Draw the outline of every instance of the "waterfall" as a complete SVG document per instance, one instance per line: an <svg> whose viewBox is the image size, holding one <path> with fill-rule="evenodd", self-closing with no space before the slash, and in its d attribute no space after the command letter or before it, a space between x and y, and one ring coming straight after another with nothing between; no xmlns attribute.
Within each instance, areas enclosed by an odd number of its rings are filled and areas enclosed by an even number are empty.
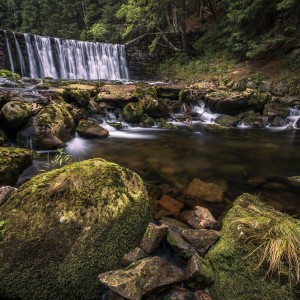
<svg viewBox="0 0 300 300"><path fill-rule="evenodd" d="M49 77L56 78L98 80L98 79L117 80L128 80L129 78L127 66L125 49L124 45L112 44L96 43L38 36L24 33L29 62L30 72L27 76L33 78L40 78Z"/></svg>
<svg viewBox="0 0 300 300"><path fill-rule="evenodd" d="M25 77L26 75L26 71L25 64L22 52L18 41L16 35L14 31L14 36L15 44L18 56L21 72L22 77Z"/></svg>
<svg viewBox="0 0 300 300"><path fill-rule="evenodd" d="M10 67L12 72L15 72L14 61L13 61L11 49L10 44L8 37L7 32L8 31L4 30L5 37L5 41L8 55L9 57Z"/></svg>

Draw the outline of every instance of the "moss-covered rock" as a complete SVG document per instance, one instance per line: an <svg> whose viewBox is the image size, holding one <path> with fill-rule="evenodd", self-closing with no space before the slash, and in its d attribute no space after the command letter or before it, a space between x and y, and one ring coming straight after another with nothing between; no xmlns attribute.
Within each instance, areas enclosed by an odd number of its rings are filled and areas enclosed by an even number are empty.
<svg viewBox="0 0 300 300"><path fill-rule="evenodd" d="M170 114L170 111L168 106L164 100L160 99L156 99L150 96L144 96L142 100L140 102L142 106L144 113L153 118L168 118Z"/></svg>
<svg viewBox="0 0 300 300"><path fill-rule="evenodd" d="M29 118L31 114L31 106L29 103L18 101L11 101L4 105L2 109L1 110L1 117L6 124L11 128L18 128L24 124Z"/></svg>
<svg viewBox="0 0 300 300"><path fill-rule="evenodd" d="M286 263L287 248L283 247L290 242L294 234L299 240L300 230L300 222L262 203L254 196L247 194L242 194L235 202L223 221L223 225L219 242L211 249L206 257L211 263L215 273L215 281L209 290L215 300L246 300L250 299L257 300L263 299L268 300L294 300L299 299L300 286L295 284L289 273L289 269ZM278 277L278 271L276 267L272 276L268 275L268 271L270 266L271 255L277 253L284 249L285 251L283 255L281 268ZM268 252L267 244L278 248L273 248L273 253ZM265 249L267 249L265 259L261 259ZM291 274L297 271L292 267L290 268ZM299 244L295 248L299 249ZM262 261L261 265L258 264Z"/></svg>
<svg viewBox="0 0 300 300"><path fill-rule="evenodd" d="M123 115L126 122L133 123L139 123L141 120L143 116L143 112L144 113L142 105L138 102L132 102L134 103L129 103L124 107L123 111Z"/></svg>
<svg viewBox="0 0 300 300"><path fill-rule="evenodd" d="M215 120L216 123L222 126L231 127L236 127L239 122L239 118L232 116L222 115L218 117Z"/></svg>
<svg viewBox="0 0 300 300"><path fill-rule="evenodd" d="M91 92L90 90L76 89L78 88L74 89L68 87L63 90L62 95L63 99L67 102L72 103L76 103L79 107L86 108L88 107L91 96Z"/></svg>
<svg viewBox="0 0 300 300"><path fill-rule="evenodd" d="M16 80L21 78L22 77L18 74L10 71L11 70L1 69L0 72L0 78L7 78L12 80Z"/></svg>
<svg viewBox="0 0 300 300"><path fill-rule="evenodd" d="M5 148L1 147L0 150L0 185L14 185L17 181L19 176L23 171L26 168L31 165L32 161L32 152L28 150L17 148Z"/></svg>
<svg viewBox="0 0 300 300"><path fill-rule="evenodd" d="M134 84L122 85L124 84L118 84L110 85L108 84L103 86L102 85L100 93L97 95L96 100L98 102L123 101L133 101L137 100L138 97L136 96L137 86Z"/></svg>
<svg viewBox="0 0 300 300"><path fill-rule="evenodd" d="M265 105L264 109L263 114L267 117L272 121L276 118L285 118L289 116L290 112L290 110L287 104L281 101L277 100L278 101L272 101Z"/></svg>
<svg viewBox="0 0 300 300"><path fill-rule="evenodd" d="M109 132L97 123L93 121L85 120L81 120L79 123L79 124L76 129L76 132L81 136L88 138L104 138L108 136L109 134Z"/></svg>
<svg viewBox="0 0 300 300"><path fill-rule="evenodd" d="M125 253L138 245L151 218L146 190L140 177L131 171L116 164L107 162L101 159L93 159L72 164L56 170L38 175L22 186L0 209L0 220L5 220L7 224L4 233L0 239L0 295L7 299L101 299L103 288L96 278L99 273L118 268Z"/></svg>

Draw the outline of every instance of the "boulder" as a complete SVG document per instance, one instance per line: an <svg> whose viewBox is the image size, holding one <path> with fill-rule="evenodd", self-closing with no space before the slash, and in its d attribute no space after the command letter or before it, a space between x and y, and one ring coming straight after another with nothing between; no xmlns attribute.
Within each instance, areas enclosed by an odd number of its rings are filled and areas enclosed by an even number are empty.
<svg viewBox="0 0 300 300"><path fill-rule="evenodd" d="M76 132L81 136L87 138L104 138L108 136L109 134L109 132L98 124L98 123L93 121L87 120L80 120L79 124L76 129Z"/></svg>
<svg viewBox="0 0 300 300"><path fill-rule="evenodd" d="M69 103L76 103L79 107L84 108L88 108L90 100L91 97L96 94L95 90L95 86L75 85L70 85L64 89L61 94L64 100Z"/></svg>
<svg viewBox="0 0 300 300"><path fill-rule="evenodd" d="M260 114L261 113L256 113L253 111L249 111L238 115L239 120L240 118L240 123L244 124L242 125L250 126L256 128L262 128L266 127L269 123L269 121L268 117L265 117Z"/></svg>
<svg viewBox="0 0 300 300"><path fill-rule="evenodd" d="M26 145L28 137L28 132L30 132L33 148L37 150L53 149L64 146L64 145L71 137L74 133L75 129L74 121L72 116L69 112L65 104L61 103L52 103L51 105L42 108L37 115L32 118L31 125L19 131L18 136L18 140L21 145Z"/></svg>
<svg viewBox="0 0 300 300"><path fill-rule="evenodd" d="M213 298L217 300L246 300L250 299L257 300L263 299L270 300L294 300L299 299L299 283L296 282L296 274L299 270L298 265L294 265L299 259L299 253L294 247L299 247L300 225L299 221L272 208L263 203L255 196L248 194L244 194L236 200L224 219L221 234L221 238L215 246L211 248L206 257L210 261L215 273L215 279L209 290ZM291 259L289 266L286 259Z"/></svg>
<svg viewBox="0 0 300 300"><path fill-rule="evenodd" d="M0 206L4 204L15 191L17 191L17 189L10 186L1 186L0 189Z"/></svg>
<svg viewBox="0 0 300 300"><path fill-rule="evenodd" d="M179 95L180 91L184 88L184 85L176 84L161 84L156 86L157 94L157 96L161 98L165 98L173 100L179 100Z"/></svg>
<svg viewBox="0 0 300 300"><path fill-rule="evenodd" d="M142 120L143 114L143 109L142 105L138 102L132 102L134 103L129 103L124 107L123 111L123 115L126 122L137 124L138 123Z"/></svg>
<svg viewBox="0 0 300 300"><path fill-rule="evenodd" d="M29 118L31 114L31 105L25 102L17 101L11 101L4 105L2 109L1 110L1 117L6 124L11 128L15 129L21 127Z"/></svg>
<svg viewBox="0 0 300 300"><path fill-rule="evenodd" d="M112 85L108 84L106 84L101 87L101 91L97 96L96 102L121 101L133 101L137 100L135 93L137 90L137 86L134 84L125 84L127 85L120 84L116 84Z"/></svg>
<svg viewBox="0 0 300 300"><path fill-rule="evenodd" d="M158 289L161 289L170 285L185 280L185 274L183 270L171 264L160 257L155 256L153 257L145 258L129 266L123 270L112 271L99 275L99 281L107 286L118 294L129 300L141 300L143 295L148 294Z"/></svg>
<svg viewBox="0 0 300 300"><path fill-rule="evenodd" d="M143 97L143 98L140 102L143 108L144 113L153 118L168 118L170 115L170 111L168 106L165 101L161 99L157 99L147 95Z"/></svg>
<svg viewBox="0 0 300 300"><path fill-rule="evenodd" d="M226 189L225 187L218 185L214 183L207 183L201 180L202 179L195 178L188 186L185 190L184 193L186 197L197 200L203 200L214 203L223 201L223 194Z"/></svg>
<svg viewBox="0 0 300 300"><path fill-rule="evenodd" d="M163 195L159 201L158 202L158 206L163 209L171 213L172 214L177 215L181 212L180 211L184 206L184 204L168 195Z"/></svg>
<svg viewBox="0 0 300 300"><path fill-rule="evenodd" d="M222 126L229 127L235 127L237 126L239 122L239 118L233 116L221 115L222 116L218 116L215 120L216 123Z"/></svg>
<svg viewBox="0 0 300 300"><path fill-rule="evenodd" d="M146 190L140 177L131 171L116 164L100 159L93 159L68 165L63 168L40 174L21 186L0 209L0 220L7 220L7 225L4 234L0 240L0 295L7 299L99 299L103 293L103 287L97 280L97 275L101 272L119 268L124 254L138 245L151 219L147 194Z"/></svg>
<svg viewBox="0 0 300 300"><path fill-rule="evenodd" d="M160 245L162 241L165 237L167 233L168 228L165 224L160 225L156 225L152 223L150 223L146 231L140 244L140 246L146 253L150 254L154 252Z"/></svg>
<svg viewBox="0 0 300 300"><path fill-rule="evenodd" d="M188 225L178 220L171 218L166 217L162 217L161 221L163 225L169 226L167 227L173 231L181 233L184 229L190 229L192 228Z"/></svg>
<svg viewBox="0 0 300 300"><path fill-rule="evenodd" d="M9 185L13 186L17 181L20 174L28 167L32 164L32 151L24 149L18 148L3 148L3 146L0 150L0 185Z"/></svg>
<svg viewBox="0 0 300 300"><path fill-rule="evenodd" d="M263 113L265 117L269 117L268 118L273 121L275 118L279 118L283 119L289 116L290 112L290 110L287 104L279 100L276 100L276 99L272 101L265 105Z"/></svg>
<svg viewBox="0 0 300 300"><path fill-rule="evenodd" d="M148 254L142 249L138 247L135 248L129 252L125 254L122 260L122 265L127 266L143 258L148 257Z"/></svg>

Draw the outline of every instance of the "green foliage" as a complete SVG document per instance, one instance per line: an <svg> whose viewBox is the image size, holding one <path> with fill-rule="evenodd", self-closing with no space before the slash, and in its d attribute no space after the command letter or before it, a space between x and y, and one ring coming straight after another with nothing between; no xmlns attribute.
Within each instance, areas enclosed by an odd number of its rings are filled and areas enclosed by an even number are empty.
<svg viewBox="0 0 300 300"><path fill-rule="evenodd" d="M16 79L20 79L22 77L19 74L11 72L10 70L2 69L0 69L0 78Z"/></svg>

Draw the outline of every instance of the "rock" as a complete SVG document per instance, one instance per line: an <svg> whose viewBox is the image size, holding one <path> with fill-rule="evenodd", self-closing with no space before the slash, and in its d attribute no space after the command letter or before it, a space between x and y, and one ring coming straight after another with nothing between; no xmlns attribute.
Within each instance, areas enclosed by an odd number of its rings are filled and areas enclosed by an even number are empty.
<svg viewBox="0 0 300 300"><path fill-rule="evenodd" d="M244 124L242 125L250 126L256 128L262 128L266 127L269 123L269 121L268 117L264 117L258 113L256 113L253 111L249 111L238 115L239 120L240 118L240 123Z"/></svg>
<svg viewBox="0 0 300 300"><path fill-rule="evenodd" d="M79 107L84 108L88 108L90 99L91 97L91 90L88 89L78 88L74 85L73 84L73 88L72 85L63 90L62 95L62 96L66 102L72 103L76 103Z"/></svg>
<svg viewBox="0 0 300 300"><path fill-rule="evenodd" d="M289 299L295 300L299 298L299 288L293 284L292 278L289 277L289 269L284 258L289 255L289 248L280 248L280 257L274 252L270 252L268 245L276 248L283 243L290 241L293 235L299 236L300 232L300 225L299 221L272 208L264 204L255 196L244 194L236 200L224 219L221 234L221 238L215 246L211 248L206 257L211 263L215 273L215 280L209 290L214 299L231 300L246 300L250 299L257 300L264 299L285 300ZM276 268L279 265L275 262L275 269L273 274L268 276L269 264L269 260L273 260L271 255L275 255L274 259L278 258L280 263L280 279ZM263 256L264 251L267 251L265 259ZM265 261L259 266L261 260ZM295 272L293 268L290 271Z"/></svg>
<svg viewBox="0 0 300 300"><path fill-rule="evenodd" d="M179 289L173 288L172 290L167 292L168 293L164 296L163 300L194 300L194 295L193 293L183 289L184 288L177 288Z"/></svg>
<svg viewBox="0 0 300 300"><path fill-rule="evenodd" d="M76 129L76 132L81 136L87 138L104 138L108 136L109 134L109 132L98 124L98 123L93 121L87 120L80 120L79 124Z"/></svg>
<svg viewBox="0 0 300 300"><path fill-rule="evenodd" d="M139 102L134 102L136 103L128 103L123 110L123 115L126 122L133 123L138 123L142 120L143 114L143 108Z"/></svg>
<svg viewBox="0 0 300 300"><path fill-rule="evenodd" d="M180 91L185 87L183 85L169 84L161 84L156 86L157 94L157 96L161 98L165 98L173 100L179 100L179 95Z"/></svg>
<svg viewBox="0 0 300 300"><path fill-rule="evenodd" d="M191 288L197 288L195 287L205 288L209 285L214 281L214 272L211 265L209 261L202 257L197 254L192 256L192 258L188 261L187 266L186 273L186 277L188 284Z"/></svg>
<svg viewBox="0 0 300 300"><path fill-rule="evenodd" d="M124 254L135 247L140 241L151 219L147 194L141 178L130 170L101 159L93 159L68 165L62 168L38 175L20 187L0 209L0 220L7 220L8 224L0 241L0 295L7 299L98 299L102 294L104 289L96 279L99 273L119 268Z"/></svg>
<svg viewBox="0 0 300 300"><path fill-rule="evenodd" d="M296 188L300 188L300 176L290 176L292 177L288 177L288 182L290 186Z"/></svg>
<svg viewBox="0 0 300 300"><path fill-rule="evenodd" d="M138 247L136 247L136 248L132 250L128 253L124 255L122 262L122 265L127 266L139 260L148 256L148 254L142 249Z"/></svg>
<svg viewBox="0 0 300 300"><path fill-rule="evenodd" d="M125 298L119 295L113 291L111 290L109 290L107 298L107 300L126 300Z"/></svg>
<svg viewBox="0 0 300 300"><path fill-rule="evenodd" d="M162 217L162 224L166 225L167 226L174 231L181 233L184 229L191 229L191 227L186 224L179 221L178 220L166 217Z"/></svg>
<svg viewBox="0 0 300 300"><path fill-rule="evenodd" d="M294 131L295 127L294 129L293 125L288 125L285 129L285 131L290 132L290 131Z"/></svg>
<svg viewBox="0 0 300 300"><path fill-rule="evenodd" d="M252 177L254 178L250 178L247 182L250 186L255 187L261 186L262 185L267 182L267 179L263 177Z"/></svg>
<svg viewBox="0 0 300 300"><path fill-rule="evenodd" d="M146 253L150 254L154 252L159 246L166 235L167 234L168 226L164 225L164 224L159 226L152 223L150 224L149 224L147 229L140 244L140 246Z"/></svg>
<svg viewBox="0 0 300 300"><path fill-rule="evenodd" d="M112 85L106 84L101 87L101 91L100 92L97 96L97 100L98 102L117 101L133 101L137 100L135 93L137 90L137 86L133 84L125 84L127 85L120 84L122 85L118 84Z"/></svg>
<svg viewBox="0 0 300 300"><path fill-rule="evenodd" d="M185 196L196 200L203 200L214 203L217 202L222 202L223 200L223 194L226 189L225 187L217 185L218 184L212 183L207 183L201 180L202 179L195 178L188 186L184 192Z"/></svg>
<svg viewBox="0 0 300 300"><path fill-rule="evenodd" d="M146 127L151 127L155 125L155 120L151 117L147 116L149 115L144 114L141 121L141 126Z"/></svg>
<svg viewBox="0 0 300 300"><path fill-rule="evenodd" d="M185 275L183 270L171 264L160 257L155 256L153 257L145 258L129 266L123 270L112 271L99 275L99 281L107 286L118 294L129 300L141 300L143 295L148 294L155 290L163 288L170 285L185 280Z"/></svg>
<svg viewBox="0 0 300 300"><path fill-rule="evenodd" d="M237 126L239 122L239 118L231 116L221 115L222 116L218 116L215 120L216 123L222 126L231 127L235 127Z"/></svg>
<svg viewBox="0 0 300 300"><path fill-rule="evenodd" d="M143 97L143 98L140 102L143 108L144 113L153 118L168 118L170 115L169 107L168 106L165 102L165 101L161 99L157 99L147 95Z"/></svg>
<svg viewBox="0 0 300 300"><path fill-rule="evenodd" d="M225 128L227 127L216 124L205 124L203 128L206 131L217 131L227 129Z"/></svg>
<svg viewBox="0 0 300 300"><path fill-rule="evenodd" d="M276 127L284 127L282 126L286 125L285 120L279 117L274 117L276 118L271 118L270 120L271 126Z"/></svg>
<svg viewBox="0 0 300 300"><path fill-rule="evenodd" d="M158 202L158 204L161 208L166 210L170 212L175 215L176 215L180 214L180 210L184 207L184 204L168 195L163 195L161 199Z"/></svg>
<svg viewBox="0 0 300 300"><path fill-rule="evenodd" d="M264 109L263 114L267 117L272 121L277 117L277 118L284 119L289 116L290 112L290 110L287 104L282 102L282 101L275 99L265 105Z"/></svg>
<svg viewBox="0 0 300 300"><path fill-rule="evenodd" d="M207 292L203 291L199 290L201 291L196 291L194 295L195 295L195 300L213 300L213 299Z"/></svg>
<svg viewBox="0 0 300 300"><path fill-rule="evenodd" d="M4 131L0 128L0 147L4 145L7 140L7 137Z"/></svg>
<svg viewBox="0 0 300 300"><path fill-rule="evenodd" d="M0 150L0 185L9 185L13 186L17 181L20 174L28 167L32 164L32 152L28 150L17 148L5 148L1 147Z"/></svg>
<svg viewBox="0 0 300 300"><path fill-rule="evenodd" d="M1 186L0 189L0 206L4 204L15 191L17 191L17 189L10 186Z"/></svg>
<svg viewBox="0 0 300 300"><path fill-rule="evenodd" d="M203 229L185 229L187 230L183 230L181 234L188 242L192 244L201 255L204 255L212 245L214 245L220 237L220 233L218 231Z"/></svg>
<svg viewBox="0 0 300 300"><path fill-rule="evenodd" d="M196 229L213 229L217 226L217 222L208 209L203 207L197 206L192 210L186 211L180 214L180 219L184 222L188 224L192 227Z"/></svg>
<svg viewBox="0 0 300 300"><path fill-rule="evenodd" d="M42 108L38 114L34 116L32 122L31 126L23 129L18 133L18 140L21 145L26 145L28 137L28 131L31 131L31 135L33 148L37 150L41 149L44 150L53 149L64 146L64 145L71 137L74 133L75 129L74 121L65 104L61 103L52 103L51 105Z"/></svg>
<svg viewBox="0 0 300 300"><path fill-rule="evenodd" d="M272 83L272 91L271 89L272 94L279 96L283 96L287 94L288 92L288 84L281 81L276 81Z"/></svg>
<svg viewBox="0 0 300 300"><path fill-rule="evenodd" d="M197 250L190 244L185 240L182 237L180 233L180 232L173 230L169 228L168 231L167 237L167 241L175 252L180 256L187 259L191 258L193 255L197 253Z"/></svg>
<svg viewBox="0 0 300 300"><path fill-rule="evenodd" d="M15 129L21 127L29 118L31 114L31 105L25 102L17 101L12 101L8 103L4 105L4 106L1 110L1 117L6 124L11 128Z"/></svg>
<svg viewBox="0 0 300 300"><path fill-rule="evenodd" d="M272 88L272 82L264 81L262 82L260 82L257 87L258 90L264 92L269 92L267 93L271 92Z"/></svg>

